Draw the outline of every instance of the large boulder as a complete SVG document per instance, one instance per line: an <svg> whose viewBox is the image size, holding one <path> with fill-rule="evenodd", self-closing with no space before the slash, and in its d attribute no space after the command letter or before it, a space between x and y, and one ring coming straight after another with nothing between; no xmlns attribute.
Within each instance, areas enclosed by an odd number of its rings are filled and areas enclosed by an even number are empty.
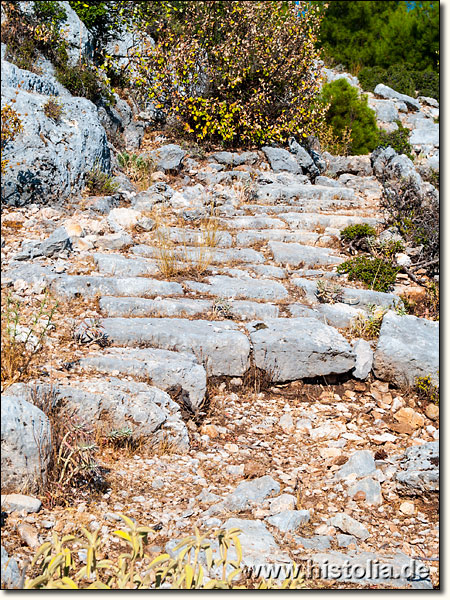
<svg viewBox="0 0 450 600"><path fill-rule="evenodd" d="M24 394L14 393L11 387L2 399L1 445L2 490L19 492L26 488L33 490L45 480L51 452L51 432L49 419L41 410L26 400Z"/></svg>
<svg viewBox="0 0 450 600"><path fill-rule="evenodd" d="M387 381L399 386L407 385L414 386L417 378L430 376L433 383L439 386L439 323L409 315L401 316L390 310L384 317L374 358L373 370L376 377L382 380Z"/></svg>
<svg viewBox="0 0 450 600"><path fill-rule="evenodd" d="M46 203L63 199L83 188L87 173L97 167L106 173L110 173L110 152L105 131L100 122L95 105L87 99L74 97L67 93L60 95L60 88L51 76L41 77L18 67L6 61L2 61L2 105L11 104L19 115L23 126L22 132L6 146L4 156L9 162L7 171L2 180L2 200L10 205L21 206L30 203ZM44 115L44 107L50 96L56 96L62 107L63 112L60 119L56 122Z"/></svg>

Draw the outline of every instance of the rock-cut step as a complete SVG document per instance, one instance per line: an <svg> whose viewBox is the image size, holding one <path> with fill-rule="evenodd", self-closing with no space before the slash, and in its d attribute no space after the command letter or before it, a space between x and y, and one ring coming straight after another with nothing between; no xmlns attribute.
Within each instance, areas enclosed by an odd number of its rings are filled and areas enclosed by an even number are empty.
<svg viewBox="0 0 450 600"><path fill-rule="evenodd" d="M198 408L203 402L206 392L206 373L204 367L199 364L195 356L188 352L176 352L154 348L111 348L101 353L92 353L80 359L77 363L76 368L85 371L123 377L125 375L148 381L153 385L165 391L176 386L180 386L182 390L188 394L190 403L194 408Z"/></svg>
<svg viewBox="0 0 450 600"><path fill-rule="evenodd" d="M326 248L311 246L307 246L296 243L291 243L271 241L268 246L273 255L274 260L278 263L284 265L288 264L292 267L302 266L306 268L318 265L334 265L342 263L345 259L335 254L333 251Z"/></svg>
<svg viewBox="0 0 450 600"><path fill-rule="evenodd" d="M388 308L402 307L403 303L399 297L395 294L365 289L343 287L339 286L343 297L343 302L360 309L369 309L372 305ZM317 280L314 281L302 278L292 278L292 284L302 289L305 293L305 299L312 304L319 304L317 294Z"/></svg>
<svg viewBox="0 0 450 600"><path fill-rule="evenodd" d="M113 344L117 346L160 348L180 352L193 352L199 363L203 364L209 376L242 376L250 366L250 344L246 335L239 330L237 324L227 321L216 321L192 320L177 318L106 318L101 321L105 333Z"/></svg>
<svg viewBox="0 0 450 600"><path fill-rule="evenodd" d="M269 279L258 280L250 277L242 278L229 277L222 275L207 278L207 283L203 283L192 281L185 281L184 284L188 289L199 292L213 295L222 298L237 298L275 301L284 299L288 296L288 292L284 286L280 283Z"/></svg>
<svg viewBox="0 0 450 600"><path fill-rule="evenodd" d="M162 249L145 245L139 245L132 248L133 254L140 256L153 258L164 262L166 255L170 261L173 258L179 261L196 264L226 264L235 262L244 263L264 263L265 259L263 255L255 250L248 248L234 249L236 248L219 248L206 246L194 247L178 247Z"/></svg>
<svg viewBox="0 0 450 600"><path fill-rule="evenodd" d="M278 317L279 308L272 304L247 301L231 300L226 302L187 298L169 298L155 299L124 297L120 298L114 297L105 297L100 299L99 306L103 315L109 317L181 317L185 318L212 315L239 320L273 317Z"/></svg>
<svg viewBox="0 0 450 600"><path fill-rule="evenodd" d="M95 275L75 275L57 274L49 268L36 264L27 264L15 266L4 275L14 280L21 279L28 283L45 282L49 287L51 292L57 296L65 299L82 298L91 298L97 296L114 296L118 297L125 296L150 298L158 296L184 296L183 287L179 283L157 280L144 277L111 277Z"/></svg>
<svg viewBox="0 0 450 600"><path fill-rule="evenodd" d="M302 229L313 230L316 228L332 228L337 230L341 230L349 225L364 224L375 226L380 223L380 220L372 217L366 217L351 215L344 215L338 214L326 215L318 213L308 213L286 212L278 215L279 218L284 220L292 229Z"/></svg>
<svg viewBox="0 0 450 600"><path fill-rule="evenodd" d="M250 323L247 327L252 342L254 362L257 367L267 372L273 382L282 382L315 377L323 375L347 373L355 367L355 356L349 343L336 329L313 318L279 318Z"/></svg>

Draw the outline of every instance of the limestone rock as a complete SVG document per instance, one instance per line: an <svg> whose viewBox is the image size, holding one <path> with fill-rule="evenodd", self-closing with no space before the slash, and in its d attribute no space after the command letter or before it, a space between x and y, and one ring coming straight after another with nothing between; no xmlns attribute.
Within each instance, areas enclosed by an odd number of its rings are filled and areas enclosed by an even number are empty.
<svg viewBox="0 0 450 600"><path fill-rule="evenodd" d="M23 393L16 394L12 385L2 399L1 442L1 454L2 486L4 490L19 491L27 487L32 490L39 484L46 480L46 474L51 452L51 435L49 419L41 410L26 400Z"/></svg>
<svg viewBox="0 0 450 600"><path fill-rule="evenodd" d="M373 368L375 376L379 379L390 382L396 385L405 385L414 386L416 378L430 376L433 383L439 385L438 371L439 367L439 323L413 316L401 316L390 310L384 317L374 358Z"/></svg>
<svg viewBox="0 0 450 600"><path fill-rule="evenodd" d="M262 325L254 322L247 326L253 346L255 365L268 373L273 381L281 382L334 373L345 373L354 367L354 357L350 345L337 330L314 319L306 317L293 319L282 318L276 319L266 319Z"/></svg>

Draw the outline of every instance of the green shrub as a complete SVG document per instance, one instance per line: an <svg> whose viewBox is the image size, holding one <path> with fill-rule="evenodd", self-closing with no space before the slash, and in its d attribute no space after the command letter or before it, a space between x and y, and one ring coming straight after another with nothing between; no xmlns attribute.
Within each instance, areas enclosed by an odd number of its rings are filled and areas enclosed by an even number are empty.
<svg viewBox="0 0 450 600"><path fill-rule="evenodd" d="M97 166L90 171L86 176L85 183L85 190L91 195L109 195L115 193L118 188L118 184L114 183L113 178L106 173L105 173Z"/></svg>
<svg viewBox="0 0 450 600"><path fill-rule="evenodd" d="M324 109L315 102L318 89L318 53L314 45L320 21L317 8L310 7L307 11L307 2L281 1L198 1L183 3L182 18L173 3L160 3L165 12L158 20L158 42L153 46L149 41L143 56L135 56L134 67L138 73L137 82L146 98L153 101L179 123L185 132L199 141L207 140L229 144L251 145L277 141L284 142L292 135L305 137L316 132Z"/></svg>
<svg viewBox="0 0 450 600"><path fill-rule="evenodd" d="M400 268L380 258L370 258L363 256L358 256L340 264L337 269L339 273L347 273L349 281L355 280L363 282L371 289L382 292L388 291L395 283L396 277L400 270Z"/></svg>
<svg viewBox="0 0 450 600"><path fill-rule="evenodd" d="M298 589L305 586L298 565L292 564L292 575L279 584L261 579L249 583L249 576L245 574L239 537L240 530L236 528L201 534L196 528L195 534L180 541L173 550L175 558L166 553L153 558L144 551L150 535L156 533L152 528L138 525L127 516L119 515L127 528L114 530L112 543L108 536L102 536L99 530L91 532L82 527L82 536L68 535L61 538L54 532L51 541L45 543L37 550L29 570L30 575L25 581L25 589L182 589ZM80 546L85 549L87 557L85 565L80 564L79 551ZM215 541L219 550L214 557L211 545ZM232 559L230 550L237 557ZM204 558L203 566L200 559L203 554Z"/></svg>
<svg viewBox="0 0 450 600"><path fill-rule="evenodd" d="M359 96L358 90L352 86L344 79L339 79L322 86L321 101L328 106L325 115L326 123L332 125L335 135L341 136L347 128L351 129L350 153L354 155L368 154L378 145L378 132L375 114L369 107L367 103L367 96Z"/></svg>
<svg viewBox="0 0 450 600"><path fill-rule="evenodd" d="M354 240L359 239L366 237L376 237L376 230L371 226L367 224L356 224L348 226L340 232L341 239L350 242Z"/></svg>
<svg viewBox="0 0 450 600"><path fill-rule="evenodd" d="M379 135L379 145L383 147L391 146L398 154L404 154L413 161L414 157L412 153L412 148L409 141L410 130L402 126L401 122L397 120L398 130L391 132L381 131Z"/></svg>
<svg viewBox="0 0 450 600"><path fill-rule="evenodd" d="M422 71L424 72L417 71L415 79L417 95L422 96L431 97L439 101L440 95L440 80L439 73L432 71Z"/></svg>

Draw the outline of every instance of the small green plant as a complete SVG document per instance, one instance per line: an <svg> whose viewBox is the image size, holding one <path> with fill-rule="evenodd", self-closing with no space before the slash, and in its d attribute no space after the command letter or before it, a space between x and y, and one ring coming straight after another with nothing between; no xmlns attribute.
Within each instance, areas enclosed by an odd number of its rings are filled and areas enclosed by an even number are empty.
<svg viewBox="0 0 450 600"><path fill-rule="evenodd" d="M351 242L363 238L376 236L376 230L371 225L365 224L356 224L348 226L341 231L340 234L341 239L347 242Z"/></svg>
<svg viewBox="0 0 450 600"><path fill-rule="evenodd" d="M91 171L87 173L85 181L85 190L90 195L110 195L115 193L118 188L118 184L116 184L111 176L101 170L100 166L95 166Z"/></svg>
<svg viewBox="0 0 450 600"><path fill-rule="evenodd" d="M351 326L351 332L356 336L371 340L372 339L376 339L379 335L383 319L388 309L386 308L375 305L368 305L368 314L366 317L363 313L359 313L352 321Z"/></svg>
<svg viewBox="0 0 450 600"><path fill-rule="evenodd" d="M60 121L62 116L64 112L63 106L61 101L55 97L52 96L47 100L43 106L43 111L46 117L53 120L56 124Z"/></svg>
<svg viewBox="0 0 450 600"><path fill-rule="evenodd" d="M35 312L30 315L25 315L20 300L14 298L9 294L2 309L1 376L2 384L7 387L16 382L27 378L43 349L48 332L53 326L53 318L59 303L52 303L47 292Z"/></svg>
<svg viewBox="0 0 450 600"><path fill-rule="evenodd" d="M363 256L358 256L340 264L337 269L339 273L346 273L350 281L354 280L363 282L371 289L382 292L388 291L394 284L400 269L391 263L380 258L370 258Z"/></svg>
<svg viewBox="0 0 450 600"><path fill-rule="evenodd" d="M333 304L337 302L341 302L344 296L343 291L341 286L325 280L320 278L317 282L317 286L316 295L318 299L321 303L328 303Z"/></svg>
<svg viewBox="0 0 450 600"><path fill-rule="evenodd" d="M404 154L414 161L414 157L412 153L412 148L409 141L410 130L402 125L401 121L396 121L398 128L397 130L389 133L385 131L381 131L379 135L379 145L382 147L386 147L390 146L399 154Z"/></svg>
<svg viewBox="0 0 450 600"><path fill-rule="evenodd" d="M149 187L151 183L151 176L155 169L153 161L144 156L124 151L118 154L117 159L120 167L129 178L142 190L143 190Z"/></svg>
<svg viewBox="0 0 450 600"><path fill-rule="evenodd" d="M53 534L51 541L45 542L36 552L29 570L31 574L25 581L25 589L217 589L297 589L305 586L298 566L292 563L292 575L279 584L271 580L260 579L248 585L244 584L250 579L242 565L242 551L239 538L240 530L236 528L203 533L196 529L195 534L180 541L173 549L173 558L168 552L152 558L145 550L151 534L156 533L152 528L138 525L126 515L119 515L127 527L113 531L118 543L112 545L108 537L102 537L99 530L91 533L83 527L79 536L72 534L59 538L57 533ZM85 565L80 564L79 553L81 547L86 555ZM212 547L214 543L217 547L215 556ZM123 545L127 546L127 551L123 551Z"/></svg>
<svg viewBox="0 0 450 600"><path fill-rule="evenodd" d="M378 130L374 111L369 108L366 95L360 96L358 90L343 79L338 79L324 85L319 100L326 106L325 119L326 123L332 126L335 136L342 136L345 130L351 129L351 142L349 146L349 152L354 155L369 154L378 144Z"/></svg>
<svg viewBox="0 0 450 600"><path fill-rule="evenodd" d="M419 398L427 402L431 402L439 406L439 387L434 384L431 375L416 378L414 388Z"/></svg>

